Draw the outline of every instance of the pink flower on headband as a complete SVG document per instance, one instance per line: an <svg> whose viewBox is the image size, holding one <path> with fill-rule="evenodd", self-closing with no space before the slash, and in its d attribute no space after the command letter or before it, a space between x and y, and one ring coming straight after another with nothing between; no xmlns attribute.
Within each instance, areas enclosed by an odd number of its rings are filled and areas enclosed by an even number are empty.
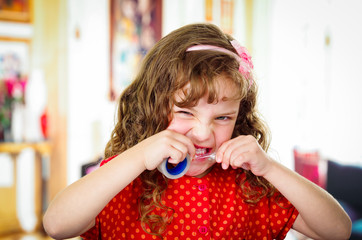
<svg viewBox="0 0 362 240"><path fill-rule="evenodd" d="M237 52L240 57L240 63L239 70L241 73L249 78L250 77L250 73L253 68L254 67L252 62L251 57L246 48L240 45L236 40L233 40L230 42Z"/></svg>
<svg viewBox="0 0 362 240"><path fill-rule="evenodd" d="M237 51L238 55L233 52L224 48L216 46L210 45L195 45L190 47L186 50L187 52L194 51L210 50L222 52L232 56L238 61L239 65L239 71L245 78L249 80L249 88L250 88L253 82L253 78L252 78L251 74L250 74L253 68L253 64L251 60L251 57L248 52L246 48L241 46L235 39L230 42L236 51Z"/></svg>

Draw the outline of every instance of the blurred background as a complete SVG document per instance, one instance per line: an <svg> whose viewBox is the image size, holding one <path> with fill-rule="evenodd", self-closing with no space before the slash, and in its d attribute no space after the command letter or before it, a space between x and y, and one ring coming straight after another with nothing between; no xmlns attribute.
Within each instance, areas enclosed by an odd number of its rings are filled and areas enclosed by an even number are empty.
<svg viewBox="0 0 362 240"><path fill-rule="evenodd" d="M362 63L362 2L358 0L50 0L0 0L0 239L39 239L47 237L42 233L41 217L48 204L58 192L88 172L92 166L96 167L113 128L117 97L132 79L142 58L150 47L163 36L183 25L196 22L210 22L219 26L249 49L254 63L256 76L259 87L259 108L271 130L272 138L270 153L274 158L313 181L333 194L348 211L354 223L354 230L358 239L358 231L362 232L361 212L362 124L362 79L361 75ZM287 239L303 239L303 236L291 233Z"/></svg>

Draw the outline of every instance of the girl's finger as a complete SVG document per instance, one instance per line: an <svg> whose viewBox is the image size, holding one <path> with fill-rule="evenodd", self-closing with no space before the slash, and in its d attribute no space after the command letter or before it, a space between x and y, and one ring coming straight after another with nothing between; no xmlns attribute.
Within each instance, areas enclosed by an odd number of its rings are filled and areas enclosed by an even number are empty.
<svg viewBox="0 0 362 240"><path fill-rule="evenodd" d="M241 169L242 167L243 169L249 171L247 170L251 170L250 165L248 163L244 163L241 165Z"/></svg>
<svg viewBox="0 0 362 240"><path fill-rule="evenodd" d="M223 169L227 169L229 167L230 163L231 156L234 149L233 148L233 139L230 140L222 144L218 151L216 159L218 163L221 163Z"/></svg>
<svg viewBox="0 0 362 240"><path fill-rule="evenodd" d="M174 164L176 164L180 162L184 159L183 155L187 156L185 155L187 154L184 154L176 149L174 149L170 152L169 156L170 155L168 159L168 162Z"/></svg>
<svg viewBox="0 0 362 240"><path fill-rule="evenodd" d="M229 165L230 161L230 157L233 150L233 146L232 148L233 143L233 139L230 140L225 142L219 147L219 148L217 152L216 159L217 162L222 164L223 169L227 169Z"/></svg>
<svg viewBox="0 0 362 240"><path fill-rule="evenodd" d="M227 169L230 166L234 167L233 168L237 167L241 167L241 166L246 159L243 159L243 158L242 154L248 152L253 145L255 138L251 136L245 136L243 135L230 140L223 143L220 147L217 154L217 162L222 163L222 165L223 169Z"/></svg>
<svg viewBox="0 0 362 240"><path fill-rule="evenodd" d="M170 143L171 147L177 151L174 151L174 153L178 155L174 156L171 157L174 158L176 160L184 159L185 158L187 153L188 153L188 148L184 143L177 141L175 141Z"/></svg>
<svg viewBox="0 0 362 240"><path fill-rule="evenodd" d="M176 141L174 143L173 147L174 147L185 153L185 158L187 153L193 158L195 154L195 146L194 146L192 141L187 137L181 134L174 132L172 132L176 134L174 136Z"/></svg>
<svg viewBox="0 0 362 240"><path fill-rule="evenodd" d="M220 151L219 155L221 156L217 156L217 161L222 164L221 165L223 169L227 169L229 167L230 161L230 153L231 153L229 149L227 147L224 151L222 150L218 150Z"/></svg>

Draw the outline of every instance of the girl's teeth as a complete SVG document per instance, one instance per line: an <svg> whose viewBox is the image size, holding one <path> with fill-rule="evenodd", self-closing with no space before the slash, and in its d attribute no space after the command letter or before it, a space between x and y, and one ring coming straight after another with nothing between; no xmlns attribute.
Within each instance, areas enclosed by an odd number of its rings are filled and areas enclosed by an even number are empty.
<svg viewBox="0 0 362 240"><path fill-rule="evenodd" d="M206 149L204 148L200 149L196 149L196 155L201 155L206 154Z"/></svg>

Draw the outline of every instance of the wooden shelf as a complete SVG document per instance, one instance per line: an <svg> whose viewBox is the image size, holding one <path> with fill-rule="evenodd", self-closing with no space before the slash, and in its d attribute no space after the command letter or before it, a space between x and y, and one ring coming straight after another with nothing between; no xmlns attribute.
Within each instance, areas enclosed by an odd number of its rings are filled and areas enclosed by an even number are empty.
<svg viewBox="0 0 362 240"><path fill-rule="evenodd" d="M34 179L35 213L38 219L37 225L35 231L42 229L42 223L41 223L45 201L44 203L44 199L46 188L46 180L43 176L43 157L50 157L52 149L50 142L39 142L29 143L25 142L21 143L9 142L0 142L0 153L5 153L10 155L13 162L13 185L8 187L0 187L0 194L2 197L0 201L0 212L4 213L0 215L0 236L12 232L21 232L22 230L17 217L16 203L17 199L16 193L17 185L17 176L18 172L16 163L18 155L25 149L30 148L34 150L35 154Z"/></svg>
<svg viewBox="0 0 362 240"><path fill-rule="evenodd" d="M42 155L49 154L50 154L51 150L51 144L48 142L39 142L31 143L23 142L19 143L13 142L1 142L0 145L0 152L2 152L12 154L17 154L21 152L23 150L27 148L31 148Z"/></svg>

